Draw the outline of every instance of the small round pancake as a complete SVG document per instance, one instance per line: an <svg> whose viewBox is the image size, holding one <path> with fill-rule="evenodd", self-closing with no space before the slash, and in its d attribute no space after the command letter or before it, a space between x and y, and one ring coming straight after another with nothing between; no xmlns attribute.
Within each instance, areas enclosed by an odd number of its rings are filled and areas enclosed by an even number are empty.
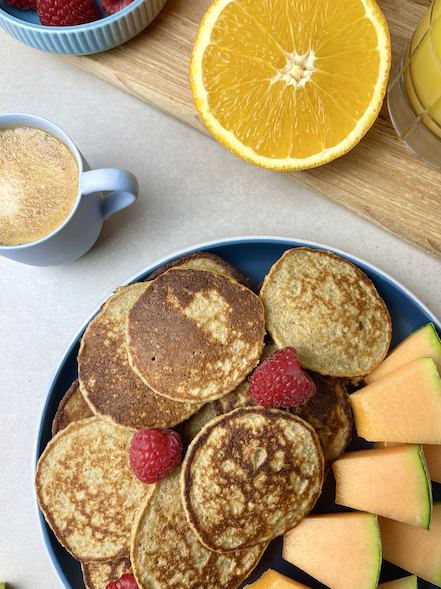
<svg viewBox="0 0 441 589"><path fill-rule="evenodd" d="M178 267L182 269L192 268L211 271L230 277L234 279L241 284L252 290L253 290L253 285L251 281L237 270L237 268L222 258L210 252L204 251L190 253L174 259L162 265L152 272L145 280L153 280L163 273L172 268Z"/></svg>
<svg viewBox="0 0 441 589"><path fill-rule="evenodd" d="M85 418L93 416L93 414L89 406L85 400L80 390L78 378L74 382L65 394L59 405L52 424L52 437L72 422Z"/></svg>
<svg viewBox="0 0 441 589"><path fill-rule="evenodd" d="M367 374L381 362L387 353L391 338L391 320L385 304L370 279L352 263L328 251L311 249L302 247L289 250L274 264L265 278L259 295L264 306L268 332L279 347L294 346L303 367L325 375L340 377L357 377Z"/></svg>
<svg viewBox="0 0 441 589"><path fill-rule="evenodd" d="M135 517L132 529L132 537L131 560L136 580L140 589L235 589L252 571L258 563L266 547L266 543L248 550L232 552L226 555L214 552L203 546L189 526L183 511L180 488L180 466L157 484L154 494L145 500Z"/></svg>
<svg viewBox="0 0 441 589"><path fill-rule="evenodd" d="M187 520L201 542L211 550L223 552L248 548L262 542L267 542L293 528L312 509L320 494L323 481L324 459L318 438L313 427L300 418L282 410L265 408L256 406L236 409L209 422L199 433L190 445L183 463L181 484L184 504Z"/></svg>
<svg viewBox="0 0 441 589"><path fill-rule="evenodd" d="M239 385L235 390L212 402L213 410L216 416L222 415L240 407L255 406L256 404L249 394L249 379L247 378L241 383ZM259 363L260 363L275 352L277 348L273 342L270 342L265 344Z"/></svg>
<svg viewBox="0 0 441 589"><path fill-rule="evenodd" d="M153 390L166 397L182 402L203 403L218 398L234 389L257 364L263 347L264 327L263 309L259 298L251 291L230 278L208 271L192 269L171 269L157 277L132 306L128 315L127 337L129 360L133 369Z"/></svg>
<svg viewBox="0 0 441 589"><path fill-rule="evenodd" d="M152 492L154 486L141 483L132 472L129 461L129 449L132 433L122 428L117 428L96 417L91 417L70 424L50 440L37 464L35 486L39 505L47 522L62 545L79 561L107 561L129 555L131 526L134 513L145 495Z"/></svg>
<svg viewBox="0 0 441 589"><path fill-rule="evenodd" d="M126 321L129 310L138 297L148 288L149 283L136 283L118 289L115 294L108 299L96 317L89 324L82 338L78 358L78 370L81 391L95 414L116 425L127 427L135 431L144 428L170 428L183 421L199 409L197 404L176 402L155 393L137 376L130 366L127 355L126 332Z"/></svg>
<svg viewBox="0 0 441 589"><path fill-rule="evenodd" d="M353 424L352 413L346 388L339 378L325 377L309 370L308 372L316 386L316 393L307 403L289 409L290 413L297 415L312 425L318 436L322 449L325 463L324 470L326 475L332 463L339 458L351 441ZM216 416L228 413L240 407L258 406L249 394L249 383L247 379L232 392L212 403L213 409Z"/></svg>
<svg viewBox="0 0 441 589"><path fill-rule="evenodd" d="M105 589L110 582L115 582L124 574L133 574L129 558L124 558L105 562L95 562L81 563L81 567L83 576L83 581L85 585L86 589Z"/></svg>
<svg viewBox="0 0 441 589"><path fill-rule="evenodd" d="M353 424L352 413L349 400L349 396L343 383L338 379L322 376L316 373L308 372L316 386L316 394L306 403L297 407L290 408L290 412L300 417L312 425L316 431L322 447L325 461L325 472L327 473L332 463L340 457L351 440Z"/></svg>
<svg viewBox="0 0 441 589"><path fill-rule="evenodd" d="M182 439L184 447L188 446L200 430L210 421L216 417L213 407L214 403L209 402L203 406L200 410L189 418L184 424Z"/></svg>

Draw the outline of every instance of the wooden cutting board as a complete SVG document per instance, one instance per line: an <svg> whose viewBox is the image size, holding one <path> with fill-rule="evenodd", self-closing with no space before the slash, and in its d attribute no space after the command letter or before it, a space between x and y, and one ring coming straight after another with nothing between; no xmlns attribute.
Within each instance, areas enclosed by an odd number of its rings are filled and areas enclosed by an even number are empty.
<svg viewBox="0 0 441 589"><path fill-rule="evenodd" d="M384 106L375 124L357 146L347 154L332 162L316 169L282 173L289 179L308 188L441 259L441 172L419 160L399 140L391 124L386 107ZM66 60L124 90L166 113L208 134L194 107L189 82L189 65L192 47L198 25L211 0L169 0L163 10L143 32L127 43L110 51L90 56L68 56ZM392 60L396 59L429 5L431 0L378 0L389 25L392 42Z"/></svg>

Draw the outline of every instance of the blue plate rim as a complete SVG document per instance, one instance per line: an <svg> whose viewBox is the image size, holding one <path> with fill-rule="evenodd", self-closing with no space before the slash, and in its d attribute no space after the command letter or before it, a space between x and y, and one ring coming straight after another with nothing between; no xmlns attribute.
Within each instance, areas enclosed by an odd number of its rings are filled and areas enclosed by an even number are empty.
<svg viewBox="0 0 441 589"><path fill-rule="evenodd" d="M397 280L374 265L362 259L343 250L313 241L288 237L264 235L252 235L206 241L183 248L166 255L138 271L118 286L124 286L138 280L166 262L194 251L203 251L213 248L240 245L248 245L253 243L282 245L288 247L308 247L330 251L354 263L363 270L367 269L400 291L427 316L437 329L441 331L441 323L422 301ZM108 295L104 297L95 309L85 320L75 334L66 348L52 375L47 388L37 424L38 432L34 441L32 476L35 480L36 465L39 458L39 448L41 441L43 419L56 382L67 358L72 351L88 324L98 312L103 303L112 295L115 288ZM34 489L33 495L35 512L38 526L45 550L56 576L64 589L72 589L71 585L63 572L50 544L47 525L39 507L36 494Z"/></svg>

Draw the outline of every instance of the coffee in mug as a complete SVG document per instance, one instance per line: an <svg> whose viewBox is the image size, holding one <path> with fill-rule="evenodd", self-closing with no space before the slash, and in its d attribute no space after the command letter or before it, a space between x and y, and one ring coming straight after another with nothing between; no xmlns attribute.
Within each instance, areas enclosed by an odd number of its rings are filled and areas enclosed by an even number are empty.
<svg viewBox="0 0 441 589"><path fill-rule="evenodd" d="M65 221L71 212L77 199L79 176L79 170L75 156L61 140L44 130L28 127L0 129L0 245L11 246L34 242L50 234Z"/></svg>
<svg viewBox="0 0 441 589"><path fill-rule="evenodd" d="M50 121L39 116L27 113L0 113L0 255L19 262L36 266L55 266L76 260L88 251L98 239L104 222L112 215L130 205L137 199L139 192L138 181L132 173L116 168L91 169L86 160L70 137L59 127Z"/></svg>

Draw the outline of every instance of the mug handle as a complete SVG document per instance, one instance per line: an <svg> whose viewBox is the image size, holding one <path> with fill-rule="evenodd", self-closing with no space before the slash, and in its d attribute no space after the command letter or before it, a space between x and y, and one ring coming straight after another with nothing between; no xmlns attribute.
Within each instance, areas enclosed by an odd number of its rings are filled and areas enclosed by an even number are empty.
<svg viewBox="0 0 441 589"><path fill-rule="evenodd" d="M81 174L80 188L82 194L111 190L111 192L102 198L102 211L103 219L106 220L114 213L132 204L137 198L139 194L139 185L135 176L128 171L112 168L100 169L86 171Z"/></svg>

